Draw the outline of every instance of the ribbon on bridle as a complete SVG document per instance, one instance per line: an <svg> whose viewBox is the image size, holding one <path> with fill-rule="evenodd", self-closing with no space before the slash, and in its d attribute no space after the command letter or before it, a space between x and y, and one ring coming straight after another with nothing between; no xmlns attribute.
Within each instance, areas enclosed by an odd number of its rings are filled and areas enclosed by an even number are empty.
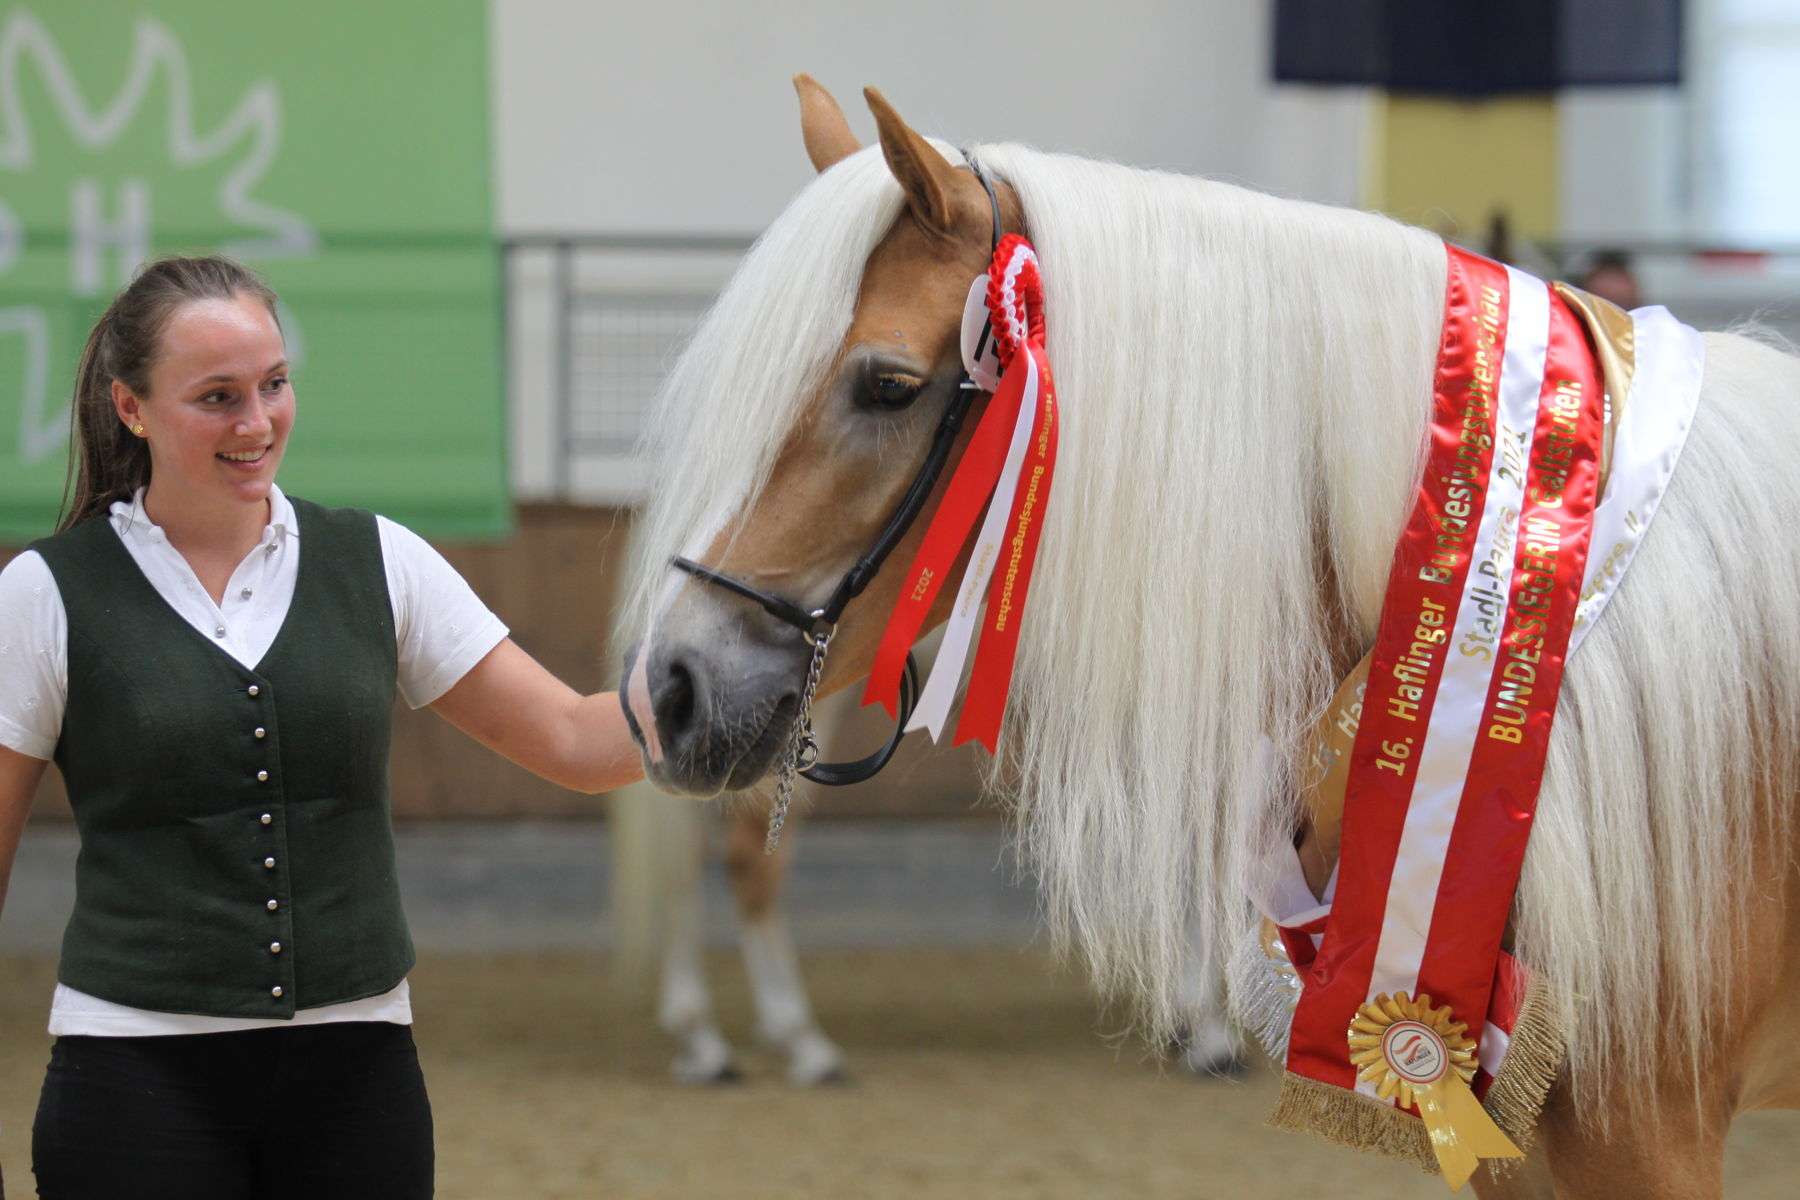
<svg viewBox="0 0 1800 1200"><path fill-rule="evenodd" d="M1042 281L1035 252L1026 239L1014 233L1000 240L987 273L972 284L964 322L964 363L972 379L994 391L915 556L877 652L863 703L879 703L894 715L904 664L929 612L985 505L985 509L934 666L906 730L923 728L939 741L979 627L980 636L953 744L975 739L995 753L1017 652L1018 635L1054 473L1058 436L1055 389L1045 348ZM986 358L981 331L990 327L998 373Z"/></svg>

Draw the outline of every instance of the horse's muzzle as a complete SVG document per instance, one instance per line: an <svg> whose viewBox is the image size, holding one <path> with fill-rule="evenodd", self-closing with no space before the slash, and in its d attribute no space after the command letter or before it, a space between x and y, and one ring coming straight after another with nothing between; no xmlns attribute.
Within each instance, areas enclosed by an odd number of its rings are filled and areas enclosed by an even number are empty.
<svg viewBox="0 0 1800 1200"><path fill-rule="evenodd" d="M660 631L647 647L641 640L627 651L620 696L632 734L643 752L647 779L660 789L680 796L711 797L723 791L748 789L772 771L785 747L795 718L807 659L803 643L792 649L738 638L703 647Z"/></svg>

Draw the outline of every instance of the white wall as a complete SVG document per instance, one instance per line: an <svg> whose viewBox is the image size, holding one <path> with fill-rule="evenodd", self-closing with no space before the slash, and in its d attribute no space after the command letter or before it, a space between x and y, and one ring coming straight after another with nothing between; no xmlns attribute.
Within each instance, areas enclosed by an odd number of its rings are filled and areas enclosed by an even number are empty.
<svg viewBox="0 0 1800 1200"><path fill-rule="evenodd" d="M1227 178L1306 198L1349 204L1356 199L1366 98L1354 90L1277 89L1269 83L1268 5L1254 0L1115 0L1107 4L1019 0L915 0L903 6L839 0L670 0L660 3L578 0L492 0L493 70L500 231L755 233L772 219L812 172L801 145L791 74L810 72L836 94L861 136L874 138L860 88L876 85L916 129L954 141L1016 141L1149 166ZM527 268L514 313L514 488L523 498L547 494L551 448L547 397L542 270ZM632 492L635 482L623 467L585 478L577 492L597 501Z"/></svg>
<svg viewBox="0 0 1800 1200"><path fill-rule="evenodd" d="M656 3L580 0L494 0L492 11L501 229L755 231L765 226L808 175L789 77L805 70L838 95L858 132L874 136L859 89L876 85L916 129L954 141L1017 141L1144 165L1237 178L1315 198L1350 202L1355 192L1355 154L1342 135L1355 130L1353 96L1277 101L1268 76L1267 5L1256 0L1115 0L1107 4L1004 0L913 0L904 6L837 0L666 0Z"/></svg>
<svg viewBox="0 0 1800 1200"><path fill-rule="evenodd" d="M1559 132L1559 207L1562 239L1577 241L1672 241L1688 233L1691 196L1691 172L1687 122L1690 114L1683 96L1673 88L1575 89L1560 96L1557 113Z"/></svg>

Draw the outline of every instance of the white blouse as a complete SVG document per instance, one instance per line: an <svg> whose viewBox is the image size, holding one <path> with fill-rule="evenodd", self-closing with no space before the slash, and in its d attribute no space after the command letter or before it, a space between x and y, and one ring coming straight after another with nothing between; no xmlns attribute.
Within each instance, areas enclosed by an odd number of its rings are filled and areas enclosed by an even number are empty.
<svg viewBox="0 0 1800 1200"><path fill-rule="evenodd" d="M301 537L292 505L278 488L271 488L271 519L257 546L234 570L220 605L213 602L187 562L143 511L143 491L111 507L111 524L145 578L176 613L250 670L269 650L288 613L298 575ZM413 709L438 699L507 636L508 630L442 556L419 536L386 518L376 518L396 633L399 691ZM60 736L67 696L67 619L54 578L41 555L27 550L0 570L0 744L31 757L51 759ZM53 1035L154 1036L347 1021L411 1022L408 988L404 980L394 990L368 999L298 1011L290 1021L163 1013L121 1006L57 985L48 1030Z"/></svg>

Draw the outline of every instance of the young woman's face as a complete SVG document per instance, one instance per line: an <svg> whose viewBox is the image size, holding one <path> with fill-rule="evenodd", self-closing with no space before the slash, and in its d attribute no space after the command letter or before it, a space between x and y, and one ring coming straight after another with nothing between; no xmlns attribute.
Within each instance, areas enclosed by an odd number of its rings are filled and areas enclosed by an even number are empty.
<svg viewBox="0 0 1800 1200"><path fill-rule="evenodd" d="M272 315L259 299L242 293L232 299L205 299L185 302L169 319L149 375L149 396L138 401L138 416L120 412L128 425L142 423L151 450L153 487L166 498L220 499L250 503L267 499L296 414L282 335Z"/></svg>

